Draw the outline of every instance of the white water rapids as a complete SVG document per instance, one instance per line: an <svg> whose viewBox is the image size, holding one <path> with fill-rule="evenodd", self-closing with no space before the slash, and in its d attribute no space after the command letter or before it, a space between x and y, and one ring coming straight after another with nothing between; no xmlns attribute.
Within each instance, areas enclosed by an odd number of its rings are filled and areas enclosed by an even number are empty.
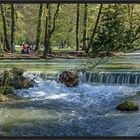
<svg viewBox="0 0 140 140"><path fill-rule="evenodd" d="M0 122L1 123L2 135L19 136L135 136L140 135L140 112L129 112L131 113L124 112L120 112L115 109L118 104L137 91L140 91L140 86L109 85L84 83L80 83L77 87L69 88L62 84L53 80L43 80L38 77L35 80L37 84L33 87L28 89L18 90L16 92L17 95L25 99L25 102L6 104L3 106L3 110L0 110L1 112L5 113L5 119ZM138 98L139 105L140 103Z"/></svg>

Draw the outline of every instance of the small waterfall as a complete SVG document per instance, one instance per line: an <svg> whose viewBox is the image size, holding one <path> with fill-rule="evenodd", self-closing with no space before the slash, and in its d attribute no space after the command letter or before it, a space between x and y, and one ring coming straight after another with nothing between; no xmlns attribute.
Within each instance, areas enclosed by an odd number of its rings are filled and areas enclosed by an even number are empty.
<svg viewBox="0 0 140 140"><path fill-rule="evenodd" d="M79 73L80 82L85 83L92 83L109 84L137 84L135 85L140 84L140 72L82 72L84 73L80 72ZM59 75L61 73L51 73L36 72L32 73L27 73L33 75L35 77L39 77L44 80L54 80L58 81Z"/></svg>
<svg viewBox="0 0 140 140"><path fill-rule="evenodd" d="M114 84L140 84L140 72L85 72L83 73L81 78L82 82L99 83Z"/></svg>
<svg viewBox="0 0 140 140"><path fill-rule="evenodd" d="M27 73L30 74L34 76L35 77L39 77L44 80L57 80L59 76L59 73L51 73L41 72L37 72L29 73L31 72Z"/></svg>

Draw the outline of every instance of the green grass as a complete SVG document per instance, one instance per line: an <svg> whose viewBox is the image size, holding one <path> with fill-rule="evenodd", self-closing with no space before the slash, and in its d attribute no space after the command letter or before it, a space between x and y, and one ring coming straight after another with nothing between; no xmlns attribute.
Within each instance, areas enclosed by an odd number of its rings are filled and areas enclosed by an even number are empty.
<svg viewBox="0 0 140 140"><path fill-rule="evenodd" d="M59 49L59 48L55 46L56 47L52 47L53 51L59 52L68 51L75 51L75 47L63 48ZM18 44L17 46L16 44L15 49L17 52L17 53L21 53L21 48ZM44 48L40 48L41 51L44 51Z"/></svg>
<svg viewBox="0 0 140 140"><path fill-rule="evenodd" d="M16 44L15 49L17 52L17 53L21 53L21 47L17 47L17 46Z"/></svg>

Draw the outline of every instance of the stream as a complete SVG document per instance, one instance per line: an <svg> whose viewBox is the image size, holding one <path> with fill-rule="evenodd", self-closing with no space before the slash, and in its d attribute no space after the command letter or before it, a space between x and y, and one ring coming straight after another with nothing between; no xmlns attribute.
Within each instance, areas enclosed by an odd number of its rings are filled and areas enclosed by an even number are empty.
<svg viewBox="0 0 140 140"><path fill-rule="evenodd" d="M82 63L87 60L77 59L67 59L69 60L61 59L39 60L0 60L1 69L6 68L10 68L14 66L26 69L27 71L25 75L32 78L36 77L35 81L37 84L33 87L28 89L16 90L15 93L20 99L19 100L2 103L0 105L0 135L3 136L140 136L140 111L132 112L121 112L116 110L116 106L127 98L131 95L135 94L136 91L140 91L140 53L129 53L122 56L112 58L105 64L97 66L94 70L85 72L83 73L79 73L80 80L80 84L78 86L71 88L67 87L59 82L58 79L59 75L63 70L74 69L81 66L81 62ZM140 98L137 98L138 103L140 107Z"/></svg>

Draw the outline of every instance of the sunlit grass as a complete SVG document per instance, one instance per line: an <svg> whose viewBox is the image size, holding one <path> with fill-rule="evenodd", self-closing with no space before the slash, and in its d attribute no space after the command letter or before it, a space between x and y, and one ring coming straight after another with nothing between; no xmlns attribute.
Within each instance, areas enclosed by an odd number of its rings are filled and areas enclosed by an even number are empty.
<svg viewBox="0 0 140 140"><path fill-rule="evenodd" d="M57 46L53 47L55 46L52 47L53 51L59 52L68 51L75 51L75 47L61 48L60 50ZM22 49L18 44L17 46L16 44L15 49L17 53L21 53L21 49ZM43 51L45 49L41 47L40 46L40 50Z"/></svg>

